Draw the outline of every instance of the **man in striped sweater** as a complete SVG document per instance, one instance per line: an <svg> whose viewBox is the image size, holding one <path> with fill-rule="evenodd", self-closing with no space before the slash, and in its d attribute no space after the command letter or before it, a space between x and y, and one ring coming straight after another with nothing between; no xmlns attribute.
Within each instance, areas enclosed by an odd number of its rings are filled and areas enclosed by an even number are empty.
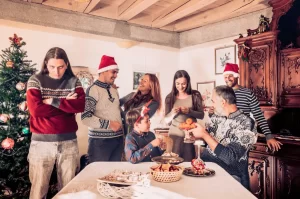
<svg viewBox="0 0 300 199"><path fill-rule="evenodd" d="M224 79L227 85L228 86L233 88L237 99L237 107L241 110L249 117L251 112L252 113L254 118L259 126L266 137L267 144L270 149L278 151L280 148L281 143L274 139L269 128L267 121L266 121L262 112L259 106L259 102L254 94L250 89L242 87L243 86L238 85L239 72L239 68L237 64L235 64L227 63L224 70L223 75L224 75Z"/></svg>

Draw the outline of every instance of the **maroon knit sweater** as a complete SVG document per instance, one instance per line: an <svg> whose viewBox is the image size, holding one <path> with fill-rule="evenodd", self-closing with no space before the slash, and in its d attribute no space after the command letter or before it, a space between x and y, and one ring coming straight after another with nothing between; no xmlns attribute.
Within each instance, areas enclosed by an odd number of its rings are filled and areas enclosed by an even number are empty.
<svg viewBox="0 0 300 199"><path fill-rule="evenodd" d="M30 78L27 85L27 100L30 116L30 129L34 136L39 137L38 140L40 140L42 134L42 141L59 141L71 139L70 134L75 134L78 128L75 118L75 113L83 112L85 105L85 94L80 82L76 77L71 77L66 74L60 79L53 79L47 75L38 74L31 77ZM77 92L77 99L67 100L66 97L71 92ZM44 104L42 100L47 98L53 98L53 101L51 105Z"/></svg>

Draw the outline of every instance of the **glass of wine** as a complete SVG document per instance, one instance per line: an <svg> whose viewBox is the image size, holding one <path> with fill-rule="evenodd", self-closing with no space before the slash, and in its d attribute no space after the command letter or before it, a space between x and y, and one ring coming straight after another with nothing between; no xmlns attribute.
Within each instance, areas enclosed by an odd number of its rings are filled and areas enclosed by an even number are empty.
<svg viewBox="0 0 300 199"><path fill-rule="evenodd" d="M201 151L200 150L200 149L202 145L203 147L204 143L202 140L198 140L196 141L195 141L194 145L197 146L197 158L192 160L192 164L193 166L196 170L201 169L205 169L203 168L205 165L204 161L200 158Z"/></svg>

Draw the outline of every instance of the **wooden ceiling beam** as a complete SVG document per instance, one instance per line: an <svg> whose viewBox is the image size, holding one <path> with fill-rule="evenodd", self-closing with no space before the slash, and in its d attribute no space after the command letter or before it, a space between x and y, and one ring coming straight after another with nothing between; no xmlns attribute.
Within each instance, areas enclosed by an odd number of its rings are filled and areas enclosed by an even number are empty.
<svg viewBox="0 0 300 199"><path fill-rule="evenodd" d="M238 16L259 10L267 7L268 0L234 0L232 1L227 3L214 9L209 10L192 16L187 18L187 19L180 20L176 23L174 25L174 31L179 32L185 31L191 29L212 23L213 23Z"/></svg>
<svg viewBox="0 0 300 199"><path fill-rule="evenodd" d="M126 11L128 9L130 9L128 8L138 0L127 0L123 2L118 8L118 15L120 15Z"/></svg>
<svg viewBox="0 0 300 199"><path fill-rule="evenodd" d="M169 24L175 21L191 14L207 6L217 2L219 0L192 0L187 2L177 9L172 12L168 14L162 18L155 20L152 25L153 27L160 28Z"/></svg>
<svg viewBox="0 0 300 199"><path fill-rule="evenodd" d="M178 0L178 1L169 7L168 7L162 11L158 13L154 13L152 19L153 22L158 20L164 17L172 12L183 5L192 0Z"/></svg>
<svg viewBox="0 0 300 199"><path fill-rule="evenodd" d="M96 6L101 0L91 0L87 7L85 8L84 13L90 13Z"/></svg>
<svg viewBox="0 0 300 199"><path fill-rule="evenodd" d="M160 0L127 0L121 4L118 8L118 15L119 13L118 19L127 21L131 19L137 15L142 12L146 9L154 4Z"/></svg>

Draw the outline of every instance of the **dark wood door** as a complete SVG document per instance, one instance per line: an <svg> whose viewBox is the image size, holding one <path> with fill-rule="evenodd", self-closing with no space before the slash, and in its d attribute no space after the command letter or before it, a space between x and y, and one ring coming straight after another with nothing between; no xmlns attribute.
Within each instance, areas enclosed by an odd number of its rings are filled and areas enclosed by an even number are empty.
<svg viewBox="0 0 300 199"><path fill-rule="evenodd" d="M280 79L281 87L279 87L281 95L280 105L283 107L288 107L292 108L295 107L300 107L300 49L287 49L281 51L281 61L280 66L281 64L280 71Z"/></svg>
<svg viewBox="0 0 300 199"><path fill-rule="evenodd" d="M278 158L277 158L276 162L277 168L277 176L276 183L277 181L276 198L279 199L299 199L300 197L300 159L299 159Z"/></svg>
<svg viewBox="0 0 300 199"><path fill-rule="evenodd" d="M272 182L272 172L271 165L273 165L273 158L274 157L263 154L250 152L249 155L248 168L250 180L250 190L256 197L260 199L264 199L273 198L272 187L271 180Z"/></svg>
<svg viewBox="0 0 300 199"><path fill-rule="evenodd" d="M261 45L253 48L249 55L248 71L247 72L249 73L248 78L248 88L253 91L253 92L256 96L261 104L268 104L272 105L273 103L272 98L274 93L273 93L271 88L270 85L271 85L269 76L270 66L270 46L266 45Z"/></svg>

